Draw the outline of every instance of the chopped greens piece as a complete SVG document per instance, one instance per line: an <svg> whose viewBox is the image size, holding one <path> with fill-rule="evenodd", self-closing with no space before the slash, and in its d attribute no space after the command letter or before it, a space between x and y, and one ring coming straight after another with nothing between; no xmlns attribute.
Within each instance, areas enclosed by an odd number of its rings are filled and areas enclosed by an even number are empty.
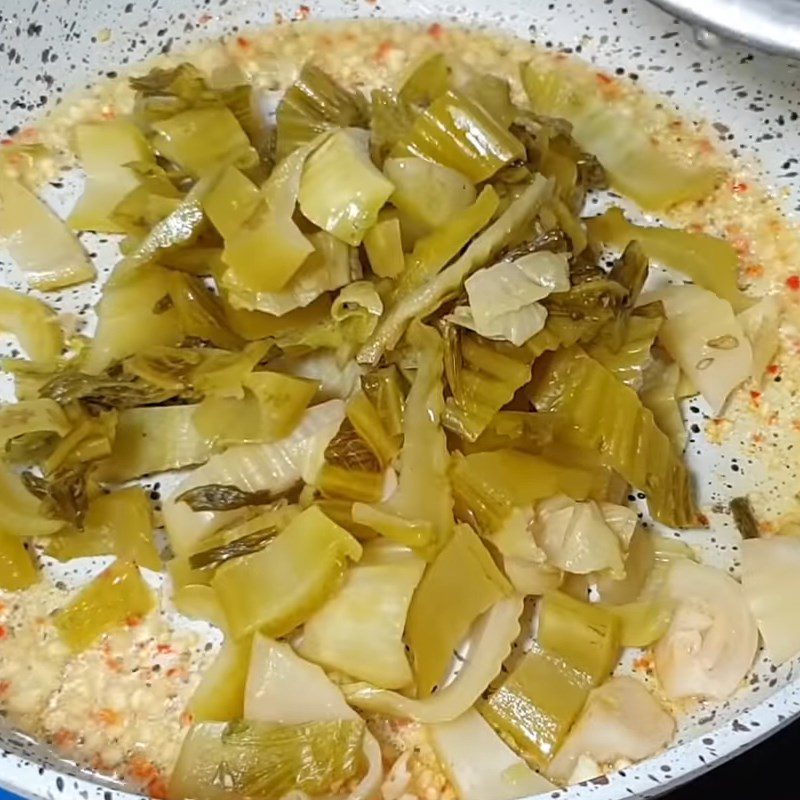
<svg viewBox="0 0 800 800"><path fill-rule="evenodd" d="M150 612L155 604L154 595L141 576L135 564L118 559L71 599L69 603L55 614L54 623L62 638L72 651L79 652L87 648L101 636L114 629L139 620Z"/></svg>
<svg viewBox="0 0 800 800"><path fill-rule="evenodd" d="M30 287L44 291L59 289L92 280L96 277L96 271L88 255L78 240L55 213L22 184L0 173L0 241L13 262L24 275Z"/></svg>
<svg viewBox="0 0 800 800"><path fill-rule="evenodd" d="M358 93L345 90L323 71L308 63L303 67L297 80L283 96L276 113L277 127L276 155L281 160L299 147L309 143L321 134L336 128L359 127L365 125L368 117L366 101Z"/></svg>
<svg viewBox="0 0 800 800"><path fill-rule="evenodd" d="M413 658L418 697L427 697L443 680L454 651L461 643L475 619L495 603L511 593L511 587L480 539L468 525L457 525L451 538L427 570L411 602L406 629L406 635Z"/></svg>
<svg viewBox="0 0 800 800"><path fill-rule="evenodd" d="M231 560L219 568L212 582L221 602L234 637L239 638L257 629L274 636L285 635L308 619L340 586L344 578L348 561L361 558L361 547L355 539L313 506L294 519L266 548L256 553Z"/></svg>
<svg viewBox="0 0 800 800"><path fill-rule="evenodd" d="M408 154L431 160L461 172L474 182L486 180L496 173L501 167L524 156L524 147L518 139L500 124L481 106L465 95L453 90L448 90L433 101L430 106L419 114L407 134L394 149L393 155L400 156Z"/></svg>
<svg viewBox="0 0 800 800"><path fill-rule="evenodd" d="M557 412L566 418L570 427L564 434L565 441L596 450L608 466L615 470L627 481L647 494L650 512L658 521L677 527L692 527L698 524L692 489L686 468L676 454L668 437L657 428L651 412L643 407L635 392L617 381L613 374L578 348L559 351L553 355L535 378L531 398L537 409Z"/></svg>
<svg viewBox="0 0 800 800"><path fill-rule="evenodd" d="M202 723L191 728L183 744L170 784L170 797L201 797L211 800L224 800L231 797L257 797L266 800L278 800L295 791L315 795L332 794L332 786L340 786L350 779L358 777L362 769L362 744L365 734L365 723L361 720L331 720L289 725L237 720L226 724Z"/></svg>
<svg viewBox="0 0 800 800"><path fill-rule="evenodd" d="M249 506L266 505L275 501L278 495L269 490L246 491L230 485L209 484L211 485L197 486L187 490L175 496L175 502L182 502L188 504L193 511L209 511L232 510Z"/></svg>
<svg viewBox="0 0 800 800"><path fill-rule="evenodd" d="M563 741L586 701L591 685L590 678L572 664L535 644L487 700L479 704L479 711L503 738L511 742L520 753L540 768L545 768Z"/></svg>

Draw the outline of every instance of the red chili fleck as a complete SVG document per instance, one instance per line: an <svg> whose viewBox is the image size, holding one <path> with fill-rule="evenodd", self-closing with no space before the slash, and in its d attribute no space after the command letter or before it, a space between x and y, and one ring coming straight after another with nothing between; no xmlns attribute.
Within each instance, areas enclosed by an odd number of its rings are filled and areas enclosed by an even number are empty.
<svg viewBox="0 0 800 800"><path fill-rule="evenodd" d="M760 406L761 392L754 390L750 390L750 396L752 404L756 407Z"/></svg>
<svg viewBox="0 0 800 800"><path fill-rule="evenodd" d="M4 697L8 692L11 686L10 681L6 680L0 680L0 698Z"/></svg>
<svg viewBox="0 0 800 800"><path fill-rule="evenodd" d="M697 519L702 527L708 527L709 523L709 520L707 516L701 512L697 512Z"/></svg>
<svg viewBox="0 0 800 800"><path fill-rule="evenodd" d="M383 40L378 46L373 57L376 63L385 63L387 57L394 48L394 44L389 40Z"/></svg>
<svg viewBox="0 0 800 800"><path fill-rule="evenodd" d="M185 711L181 713L179 720L182 727L187 727L193 724L194 718L191 712Z"/></svg>
<svg viewBox="0 0 800 800"><path fill-rule="evenodd" d="M9 138L2 138L4 139L0 140L0 145L5 146L10 146L14 144L14 140Z"/></svg>
<svg viewBox="0 0 800 800"><path fill-rule="evenodd" d="M731 189L734 194L744 193L744 192L748 191L749 187L747 183L743 182L736 182L732 185Z"/></svg>
<svg viewBox="0 0 800 800"><path fill-rule="evenodd" d="M236 40L237 46L242 49L246 49L250 47L250 41L245 37L239 36Z"/></svg>
<svg viewBox="0 0 800 800"><path fill-rule="evenodd" d="M166 671L166 677L171 678L176 677L181 678L186 676L186 670L182 667L172 667Z"/></svg>
<svg viewBox="0 0 800 800"><path fill-rule="evenodd" d="M165 781L160 777L158 777L149 782L147 786L147 790L148 794L152 800L166 800L167 796L167 787Z"/></svg>
<svg viewBox="0 0 800 800"><path fill-rule="evenodd" d="M792 291L796 291L800 290L800 275L790 275L786 280L786 287Z"/></svg>
<svg viewBox="0 0 800 800"><path fill-rule="evenodd" d="M776 376L780 374L781 370L780 366L777 364L770 364L767 368L767 373L772 376Z"/></svg>
<svg viewBox="0 0 800 800"><path fill-rule="evenodd" d="M138 627L141 623L141 616L137 615L131 615L126 618L126 625L131 628Z"/></svg>
<svg viewBox="0 0 800 800"><path fill-rule="evenodd" d="M63 749L67 749L73 746L77 740L77 736L76 733L65 728L61 728L53 734L52 740L54 745L58 748Z"/></svg>
<svg viewBox="0 0 800 800"><path fill-rule="evenodd" d="M444 32L443 27L440 23L434 23L429 26L427 31L428 35L436 40L440 40Z"/></svg>
<svg viewBox="0 0 800 800"><path fill-rule="evenodd" d="M758 278L762 276L764 272L763 266L759 264L755 264L749 265L745 268L745 275L749 278Z"/></svg>
<svg viewBox="0 0 800 800"><path fill-rule="evenodd" d="M614 83L614 79L611 77L601 72L597 72L595 76L597 81L603 84L608 85Z"/></svg>
<svg viewBox="0 0 800 800"><path fill-rule="evenodd" d="M163 654L172 652L172 649L171 645L162 643L163 644L158 644L156 648L158 652Z"/></svg>
<svg viewBox="0 0 800 800"><path fill-rule="evenodd" d="M8 632L6 627L1 625L0 626L0 640L5 639L7 635Z"/></svg>

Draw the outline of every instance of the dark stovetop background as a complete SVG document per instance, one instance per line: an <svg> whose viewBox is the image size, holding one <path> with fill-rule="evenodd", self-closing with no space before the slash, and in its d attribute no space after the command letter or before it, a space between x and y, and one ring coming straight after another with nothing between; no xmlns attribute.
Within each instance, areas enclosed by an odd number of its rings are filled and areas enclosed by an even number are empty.
<svg viewBox="0 0 800 800"><path fill-rule="evenodd" d="M799 800L800 792L795 773L800 759L800 721L796 721L775 735L718 768L710 770L690 783L665 795L666 800L766 800Z"/></svg>

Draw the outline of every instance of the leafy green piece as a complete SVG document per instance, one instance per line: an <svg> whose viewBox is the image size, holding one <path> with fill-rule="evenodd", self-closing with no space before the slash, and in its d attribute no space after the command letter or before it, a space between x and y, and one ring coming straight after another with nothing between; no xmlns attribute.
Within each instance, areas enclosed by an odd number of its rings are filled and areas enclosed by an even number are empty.
<svg viewBox="0 0 800 800"><path fill-rule="evenodd" d="M477 617L501 599L511 593L511 586L497 567L480 539L468 525L459 525L454 528L452 537L427 570L415 593L409 608L406 635L412 653L418 697L427 697L443 679L454 652Z"/></svg>
<svg viewBox="0 0 800 800"><path fill-rule="evenodd" d="M203 672L200 682L192 694L187 705L187 710L196 724L211 721L224 722L240 719L243 715L243 709L245 686L249 668L252 643L251 638L240 641L225 640L213 663Z"/></svg>
<svg viewBox="0 0 800 800"><path fill-rule="evenodd" d="M613 207L600 216L592 218L587 222L590 235L604 244L626 249L631 241L637 241L648 258L688 278L701 287L713 292L721 298L731 303L735 311L741 311L751 305L752 300L742 293L738 286L739 270L739 258L732 244L726 240L703 233L656 226L642 226L629 222L620 208Z"/></svg>
<svg viewBox="0 0 800 800"><path fill-rule="evenodd" d="M416 223L429 231L445 224L473 203L476 197L475 187L467 177L456 170L421 158L412 156L404 158L389 158L384 162L383 172L395 187L390 199L393 205Z"/></svg>
<svg viewBox="0 0 800 800"><path fill-rule="evenodd" d="M22 184L2 174L0 178L0 238L11 259L24 275L30 287L44 291L59 289L94 279L97 274L88 255L74 235L57 215Z"/></svg>
<svg viewBox="0 0 800 800"><path fill-rule="evenodd" d="M98 477L102 480L119 482L146 475L185 467L205 462L213 451L213 442L198 430L193 423L197 405L176 405L125 409L120 412L114 441L110 456L98 466Z"/></svg>
<svg viewBox="0 0 800 800"><path fill-rule="evenodd" d="M306 236L314 249L282 289L274 292L247 290L229 271L223 276L222 285L229 289L228 300L236 307L235 316L241 323L244 310L257 310L271 316L272 322L261 316L258 321L265 324L256 327L261 336L252 335L247 338L261 338L265 335L273 335L282 329L286 331L301 331L311 327L310 322L318 322L328 316L320 312L330 307L330 300L325 297L325 293L346 286L358 272L353 257L354 249L325 231L317 231ZM233 327L235 321L229 311L228 317ZM303 315L303 308L309 308L308 316ZM247 322L255 322L251 314Z"/></svg>
<svg viewBox="0 0 800 800"><path fill-rule="evenodd" d="M373 90L371 97L370 141L373 156L378 164L382 164L386 157L401 139L408 135L416 114L410 103L399 97L390 90L382 88Z"/></svg>
<svg viewBox="0 0 800 800"><path fill-rule="evenodd" d="M492 186L485 186L473 204L433 231L417 240L411 254L406 261L406 268L401 276L397 291L399 297L422 284L435 275L453 258L461 251L463 247L489 223L500 205L500 199Z"/></svg>
<svg viewBox="0 0 800 800"><path fill-rule="evenodd" d="M506 741L510 741L517 751L540 768L545 768L566 736L586 701L591 685L590 678L573 665L535 644L488 699L479 703L478 710Z"/></svg>
<svg viewBox="0 0 800 800"><path fill-rule="evenodd" d="M386 467L393 461L399 450L399 444L398 437L391 435L387 430L379 411L366 394L358 392L350 398L347 408L347 417L356 432L378 458L382 467Z"/></svg>
<svg viewBox="0 0 800 800"><path fill-rule="evenodd" d="M74 230L89 230L107 233L125 233L127 229L114 220L114 210L125 197L142 183L142 176L128 165L135 163L155 164L155 159L143 134L131 121L118 119L99 123L84 123L76 126L74 134L78 158L87 178L83 193L68 217L67 222Z"/></svg>
<svg viewBox="0 0 800 800"><path fill-rule="evenodd" d="M511 125L516 115L516 110L511 100L509 83L506 79L490 74L473 75L462 87L461 91L480 106L502 127L508 129Z"/></svg>
<svg viewBox="0 0 800 800"><path fill-rule="evenodd" d="M400 378L396 367L392 365L368 373L361 379L364 392L374 405L388 434L392 436L402 435L405 399L400 383Z"/></svg>
<svg viewBox="0 0 800 800"><path fill-rule="evenodd" d="M61 561L90 556L113 555L121 559L155 571L161 571L163 567L158 551L153 540L153 522L151 505L147 494L139 487L129 487L96 497L89 502L81 532L72 532L49 537L46 550L47 554Z"/></svg>
<svg viewBox="0 0 800 800"><path fill-rule="evenodd" d="M505 260L476 272L464 282L470 306L456 308L449 319L457 324L474 330L484 337L493 340L509 341L516 346L521 346L544 327L547 315L547 309L539 302L552 293L569 291L570 285L568 261L566 255L540 251L512 260Z"/></svg>
<svg viewBox="0 0 800 800"><path fill-rule="evenodd" d="M138 379L144 393L149 384L154 392L160 389L165 393L163 400L169 399L172 393L177 396L189 391L191 387L194 372L208 357L213 358L208 350L162 346L154 346L129 357L122 362L123 375ZM89 386L94 381L99 385L104 376L83 376Z"/></svg>
<svg viewBox="0 0 800 800"><path fill-rule="evenodd" d="M0 524L0 530L21 537L49 536L64 528L64 521L46 517L44 503L25 484L22 478L12 471L4 464L0 462Z"/></svg>
<svg viewBox="0 0 800 800"><path fill-rule="evenodd" d="M333 794L332 786L340 786L362 772L362 745L366 727L362 720L332 720L289 725L250 721L236 721L225 724L206 723L193 726L184 741L170 784L170 797L202 797L208 800L224 800L231 797L257 797L266 800L279 800L294 791L316 795Z"/></svg>
<svg viewBox="0 0 800 800"><path fill-rule="evenodd" d="M246 203L241 205L242 219L232 232L225 237L223 260L228 268L222 277L223 286L234 292L276 292L284 288L315 248L292 219L301 185L301 177L306 160L320 142L315 142L296 150L278 164L261 188L262 198L249 216L244 216L250 206Z"/></svg>
<svg viewBox="0 0 800 800"><path fill-rule="evenodd" d="M341 590L305 623L299 653L312 661L383 688L396 689L408 686L414 680L402 640L409 605L426 563L407 549L373 544L366 547L361 562L350 570Z"/></svg>
<svg viewBox="0 0 800 800"><path fill-rule="evenodd" d="M616 376L624 384L636 390L642 385L643 372L651 360L651 351L663 322L663 317L631 316L625 321L619 342L613 341L617 338L614 321L608 324L612 328L607 332L607 326L603 328L595 339L586 346L586 352Z"/></svg>
<svg viewBox="0 0 800 800"><path fill-rule="evenodd" d="M319 472L315 482L316 487L326 496L345 499L356 502L365 503L374 503L380 501L384 488L384 473L350 467L344 467L326 463Z"/></svg>
<svg viewBox="0 0 800 800"><path fill-rule="evenodd" d="M176 204L170 203L171 209L169 213L149 228L143 237L135 238L130 248L120 247L125 256L116 266L107 284L109 289L125 283L129 278L134 283L139 269L154 262L169 258L185 248L194 246L207 225L202 206L203 198L213 185L213 175L209 175L197 181L187 194ZM122 200L123 208L126 201Z"/></svg>
<svg viewBox="0 0 800 800"><path fill-rule="evenodd" d="M46 476L51 476L64 467L86 465L107 457L111 452L116 433L117 414L115 410L104 411L95 408L90 410L79 404L67 408L72 426L70 431L56 443L55 447L43 458L40 466Z"/></svg>
<svg viewBox="0 0 800 800"><path fill-rule="evenodd" d="M70 423L63 410L55 401L45 398L20 401L14 404L0 404L0 452L4 449L8 450L8 446L20 437L27 437L33 434L42 434L48 437L52 435L59 437L66 435L71 427Z"/></svg>
<svg viewBox="0 0 800 800"><path fill-rule="evenodd" d="M0 330L13 334L18 340L21 347L31 359L49 368L55 366L64 346L64 337L56 314L47 304L37 298L19 293L4 287L0 287Z"/></svg>
<svg viewBox="0 0 800 800"><path fill-rule="evenodd" d="M245 491L235 486L214 484L192 487L176 496L175 502L182 502L188 504L193 511L210 511L229 510L258 505L264 505L274 502L278 495L269 490Z"/></svg>
<svg viewBox="0 0 800 800"><path fill-rule="evenodd" d="M460 367L456 386L451 385L452 395L447 398L442 419L443 425L467 441L475 441L486 428L499 410L512 399L516 391L530 380L532 360L525 351L500 343L493 343L471 333L466 333L459 338Z"/></svg>
<svg viewBox="0 0 800 800"><path fill-rule="evenodd" d="M184 338L177 312L173 307L157 314L153 308L170 290L171 272L155 265L140 268L125 281L105 286L101 299L96 309L98 320L97 330L82 368L88 374L98 374L114 362L153 346L178 344Z"/></svg>
<svg viewBox="0 0 800 800"><path fill-rule="evenodd" d="M189 475L163 503L164 522L174 552L178 555L188 555L195 551L199 543L224 526L246 515L238 510L194 512L184 503L175 502L175 496L193 487L212 484L233 485L246 491L271 490L277 493L286 492L300 481L312 483L323 463L325 449L338 430L344 418L345 406L341 400L331 400L309 408L297 428L284 440L273 443L234 446L211 457L207 463L192 471Z"/></svg>
<svg viewBox="0 0 800 800"><path fill-rule="evenodd" d="M606 489L606 476L601 469L586 466L564 465L553 459L514 450L500 449L492 451L472 453L466 456L455 455L450 474L457 517L475 524L481 533L490 533L502 527L515 507L529 506L535 501L561 494L580 500L591 498L603 499Z"/></svg>
<svg viewBox="0 0 800 800"><path fill-rule="evenodd" d="M363 363L375 364L385 350L396 346L410 321L434 310L452 293L458 291L467 277L512 242L514 238L533 217L552 191L552 185L544 178L537 176L533 183L526 187L497 220L476 237L457 260L433 278L401 298L383 317L374 334L358 354L358 360Z"/></svg>
<svg viewBox="0 0 800 800"><path fill-rule="evenodd" d="M447 62L446 56L442 52L425 53L410 65L406 70L399 83L398 96L408 103L427 105L450 88L451 70Z"/></svg>
<svg viewBox="0 0 800 800"><path fill-rule="evenodd" d="M39 580L39 574L30 554L19 537L0 529L0 589L7 591L18 591L30 587Z"/></svg>
<svg viewBox="0 0 800 800"><path fill-rule="evenodd" d="M60 609L54 616L54 624L63 639L73 652L81 652L91 645L102 635L131 621L147 615L154 607L154 595L141 576L137 567L129 562L117 560L76 594L67 605Z"/></svg>
<svg viewBox="0 0 800 800"><path fill-rule="evenodd" d="M427 558L432 558L446 542L452 529L452 498L447 476L448 454L446 439L439 423L444 407L442 379L443 365L443 352L440 336L432 329L417 323L409 329L408 340L418 353L418 365L416 374L405 404L403 427L404 437L397 491L376 509L409 521L423 521L429 523L432 537L419 551ZM354 520L370 525L367 520L359 518L357 504L354 508ZM385 535L391 536L391 529L376 529Z"/></svg>
<svg viewBox="0 0 800 800"><path fill-rule="evenodd" d="M247 168L258 164L258 156L234 114L226 107L206 107L191 109L151 123L155 134L152 143L153 148L163 157L179 166L196 178L218 169L221 164L231 163Z"/></svg>
<svg viewBox="0 0 800 800"><path fill-rule="evenodd" d="M98 375L90 375L77 371L65 371L56 374L44 383L39 391L40 397L52 399L62 405L81 400L100 407L124 409L163 402L176 396L181 388L159 385L136 375L102 373Z"/></svg>
<svg viewBox="0 0 800 800"><path fill-rule="evenodd" d="M276 154L278 159L282 159L301 146L310 142L321 134L336 128L359 127L366 125L368 117L366 103L360 94L345 90L320 69L307 63L301 71L297 81L287 90L278 106L276 115L277 127L277 137Z"/></svg>
<svg viewBox="0 0 800 800"><path fill-rule="evenodd" d="M25 486L30 492L43 501L49 514L82 529L88 505L85 467L80 465L56 469L47 479L39 477L30 472L22 472L20 476Z"/></svg>
<svg viewBox="0 0 800 800"><path fill-rule="evenodd" d="M225 544L199 551L189 556L189 566L195 570L211 568L216 568L232 559L238 558L260 552L278 533L277 529L273 527L266 528L244 535Z"/></svg>
<svg viewBox="0 0 800 800"><path fill-rule="evenodd" d="M203 211L222 237L231 236L253 212L262 200L257 186L235 166L229 165L219 175L213 185L202 199Z"/></svg>
<svg viewBox="0 0 800 800"><path fill-rule="evenodd" d="M459 171L475 182L486 180L496 173L504 164L524 158L525 152L522 143L470 98L454 90L449 90L432 101L431 105L417 116L408 134L398 144L393 152L395 156L414 155L434 161Z"/></svg>
<svg viewBox="0 0 800 800"><path fill-rule="evenodd" d="M287 437L297 425L317 391L316 382L294 377L276 372L260 371L251 373L243 379L244 393L243 398L229 397L207 397L197 408L193 418L197 431L215 444L232 444L276 441Z"/></svg>
<svg viewBox="0 0 800 800"><path fill-rule="evenodd" d="M243 340L231 330L219 300L203 283L201 279L195 276L177 272L172 272L169 277L170 290L169 295L178 318L181 328L186 336L210 343L217 347L229 350L239 349L243 344Z"/></svg>
<svg viewBox="0 0 800 800"><path fill-rule="evenodd" d="M377 221L378 213L394 191L394 186L372 163L369 153L369 133L352 127L332 133L308 156L300 183L298 199L301 211L307 219L346 243L354 246L360 244L365 234Z"/></svg>
<svg viewBox="0 0 800 800"><path fill-rule="evenodd" d="M688 200L699 200L713 191L720 177L716 169L706 166L685 166L666 156L651 140L641 122L634 122L619 103L610 102L603 94L600 83L593 76L564 68L543 69L541 65L530 63L522 67L522 82L535 111L568 120L572 125L572 134L583 149L594 154L608 173L613 187L647 209L663 209Z"/></svg>
<svg viewBox="0 0 800 800"><path fill-rule="evenodd" d="M537 409L557 412L566 418L570 427L562 434L566 442L597 450L606 464L631 484L647 494L650 512L659 522L676 527L690 527L698 522L690 482L685 466L675 452L667 436L658 429L650 411L643 407L635 392L618 381L613 374L578 348L570 348L551 355L535 376L530 398Z"/></svg>
<svg viewBox="0 0 800 800"><path fill-rule="evenodd" d="M311 616L341 585L348 560L359 560L362 548L355 539L312 506L297 517L264 550L223 564L218 570L212 582L224 609L233 635L238 638L257 629L274 636L286 635Z"/></svg>
<svg viewBox="0 0 800 800"><path fill-rule="evenodd" d="M397 278L405 267L405 261L402 242L400 222L396 214L389 215L385 212L381 212L375 225L366 232L363 242L373 273L379 277Z"/></svg>
<svg viewBox="0 0 800 800"><path fill-rule="evenodd" d="M620 652L620 627L618 619L610 612L595 604L579 601L559 591L545 593L540 604L539 626L537 632L538 643L546 650L562 658L588 676L595 687L607 679L616 665Z"/></svg>

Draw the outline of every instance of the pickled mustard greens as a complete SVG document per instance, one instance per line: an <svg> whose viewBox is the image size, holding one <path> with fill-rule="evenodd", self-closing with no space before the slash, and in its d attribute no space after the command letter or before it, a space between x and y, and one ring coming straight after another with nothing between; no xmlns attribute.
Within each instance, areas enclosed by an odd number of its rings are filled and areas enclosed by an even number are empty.
<svg viewBox="0 0 800 800"><path fill-rule="evenodd" d="M105 633L132 621L136 621L150 612L155 604L154 595L141 576L135 564L127 561L117 560L90 583L78 592L54 617L54 623L64 641L75 653L84 650Z"/></svg>
<svg viewBox="0 0 800 800"><path fill-rule="evenodd" d="M777 299L751 299L739 288L737 251L728 241L693 230L637 224L634 206L657 211L708 196L720 178L716 169L673 161L603 82L561 61L523 63L521 77L486 73L435 46L384 86L355 73L342 84L312 63L297 66L295 83L268 101L232 61L221 78L187 62L133 77L131 112L76 125L72 139L85 190L64 223L25 184L0 176L0 239L30 287L45 291L91 280L95 267L72 231L118 236L119 259L98 295L94 335L78 334L46 299L0 288L0 327L25 353L0 363L13 378L18 402L0 405L0 590L23 591L39 580L39 562L113 556L116 561L66 602L52 620L72 652L102 646L104 636L149 614L156 600L139 570L167 573L167 595L177 612L220 628L225 638L186 708L193 720L169 785L170 800L320 796L373 800L387 776L379 745L364 723L374 715L378 729L419 722L459 800L514 800L648 756L670 742L675 723L641 682L614 675L626 648L653 647L656 673L669 696L727 697L751 667L760 628L772 659L784 662L800 649L785 603L797 549L788 536L761 540L745 505L732 503L745 534L743 582L697 562L685 544L653 534L624 503L631 491L643 492L652 518L674 529L701 525L683 452L687 435L678 400L696 389L717 414L739 385L758 386L778 347ZM608 185L625 196L626 206L588 217ZM165 474L163 499L128 481ZM651 262L667 270L674 286L651 278ZM535 640L529 652L519 647L535 614ZM164 522L166 550L153 529ZM36 153L13 144L20 159Z"/></svg>

